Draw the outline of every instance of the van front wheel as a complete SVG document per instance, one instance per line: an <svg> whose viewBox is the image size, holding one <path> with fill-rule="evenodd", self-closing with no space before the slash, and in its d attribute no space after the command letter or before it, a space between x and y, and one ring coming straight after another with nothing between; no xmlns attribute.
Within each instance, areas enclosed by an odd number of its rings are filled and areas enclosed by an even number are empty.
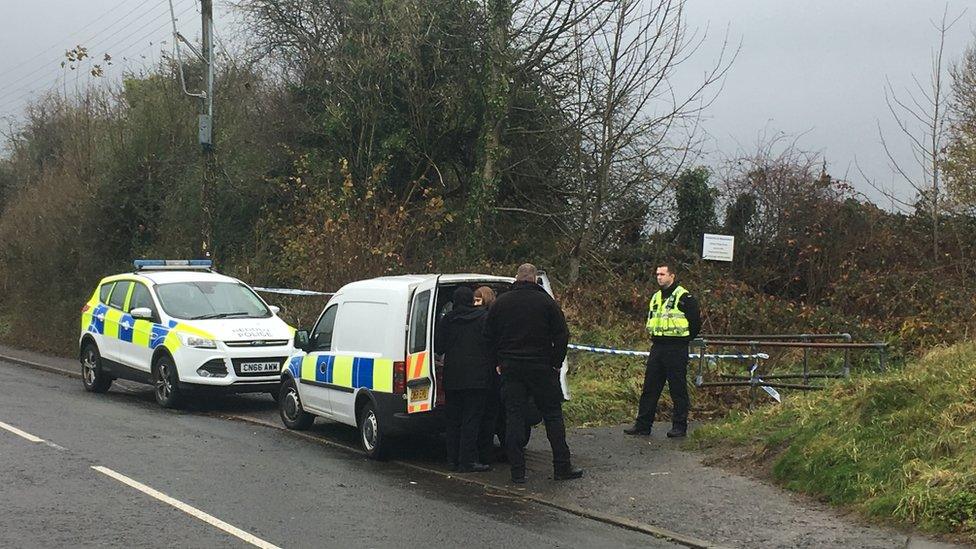
<svg viewBox="0 0 976 549"><path fill-rule="evenodd" d="M301 403L296 383L293 378L289 378L282 383L279 395L278 400L280 416L284 425L289 429L296 430L306 430L314 423L314 416L305 411Z"/></svg>
<svg viewBox="0 0 976 549"><path fill-rule="evenodd" d="M367 456L372 459L383 460L386 454L386 449L375 406L371 401L367 401L360 410L358 416L358 423L360 435L360 442Z"/></svg>

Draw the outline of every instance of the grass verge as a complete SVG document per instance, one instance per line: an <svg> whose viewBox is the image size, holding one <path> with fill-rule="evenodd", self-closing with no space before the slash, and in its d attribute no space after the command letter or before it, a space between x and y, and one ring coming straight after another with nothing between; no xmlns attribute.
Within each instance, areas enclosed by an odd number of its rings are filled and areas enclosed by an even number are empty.
<svg viewBox="0 0 976 549"><path fill-rule="evenodd" d="M763 466L781 486L857 510L867 516L913 526L932 532L957 534L976 542L976 343L965 343L935 350L894 372L869 375L833 384L827 390L805 394L791 394L782 405L766 407L751 413L732 413L727 420L702 427L693 434L691 443L701 448L711 448Z"/></svg>

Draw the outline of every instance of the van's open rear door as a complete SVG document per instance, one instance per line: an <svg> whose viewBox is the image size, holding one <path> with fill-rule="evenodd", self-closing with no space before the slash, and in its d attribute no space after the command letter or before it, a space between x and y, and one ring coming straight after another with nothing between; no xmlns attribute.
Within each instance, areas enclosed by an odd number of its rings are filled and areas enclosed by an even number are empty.
<svg viewBox="0 0 976 549"><path fill-rule="evenodd" d="M433 349L434 309L436 301L436 294L438 277L432 277L415 288L411 304L408 329L406 366L407 408L408 414L431 411L435 392L433 370Z"/></svg>
<svg viewBox="0 0 976 549"><path fill-rule="evenodd" d="M560 385L564 400L570 400L570 393L567 376L568 370L568 362L565 358L560 369ZM537 283L544 288L547 293L552 297L555 298L550 281L545 271L540 270L538 273Z"/></svg>

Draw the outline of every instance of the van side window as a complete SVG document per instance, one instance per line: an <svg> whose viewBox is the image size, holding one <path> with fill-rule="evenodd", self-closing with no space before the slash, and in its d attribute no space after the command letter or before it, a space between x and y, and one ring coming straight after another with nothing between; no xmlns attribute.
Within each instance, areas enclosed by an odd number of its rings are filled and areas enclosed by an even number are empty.
<svg viewBox="0 0 976 549"><path fill-rule="evenodd" d="M333 346L340 352L344 353L350 351L383 354L388 347L391 338L386 337L389 330L389 324L382 321L392 316L389 305L382 302L352 301L347 300L342 303L343 315L343 322L333 339Z"/></svg>
<svg viewBox="0 0 976 549"><path fill-rule="evenodd" d="M130 286L132 285L132 281L120 281L115 284L114 289L109 300L108 305L119 310L122 310L125 302L125 299L129 291Z"/></svg>
<svg viewBox="0 0 976 549"><path fill-rule="evenodd" d="M333 305L327 309L314 329L312 336L313 351L330 351L332 346L333 333L338 309L338 305Z"/></svg>
<svg viewBox="0 0 976 549"><path fill-rule="evenodd" d="M415 297L411 314L408 353L414 353L422 351L427 348L427 337L428 315L431 294L431 290L425 290Z"/></svg>
<svg viewBox="0 0 976 549"><path fill-rule="evenodd" d="M99 295L99 301L104 304L108 303L109 296L114 285L114 282L104 283L100 288Z"/></svg>

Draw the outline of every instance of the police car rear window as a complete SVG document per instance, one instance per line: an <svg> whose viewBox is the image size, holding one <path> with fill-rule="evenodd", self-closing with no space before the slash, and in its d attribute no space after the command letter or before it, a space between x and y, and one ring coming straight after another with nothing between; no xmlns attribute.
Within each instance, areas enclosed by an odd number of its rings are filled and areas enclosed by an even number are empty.
<svg viewBox="0 0 976 549"><path fill-rule="evenodd" d="M114 285L114 282L104 283L100 288L99 299L101 303L107 304L109 296Z"/></svg>

